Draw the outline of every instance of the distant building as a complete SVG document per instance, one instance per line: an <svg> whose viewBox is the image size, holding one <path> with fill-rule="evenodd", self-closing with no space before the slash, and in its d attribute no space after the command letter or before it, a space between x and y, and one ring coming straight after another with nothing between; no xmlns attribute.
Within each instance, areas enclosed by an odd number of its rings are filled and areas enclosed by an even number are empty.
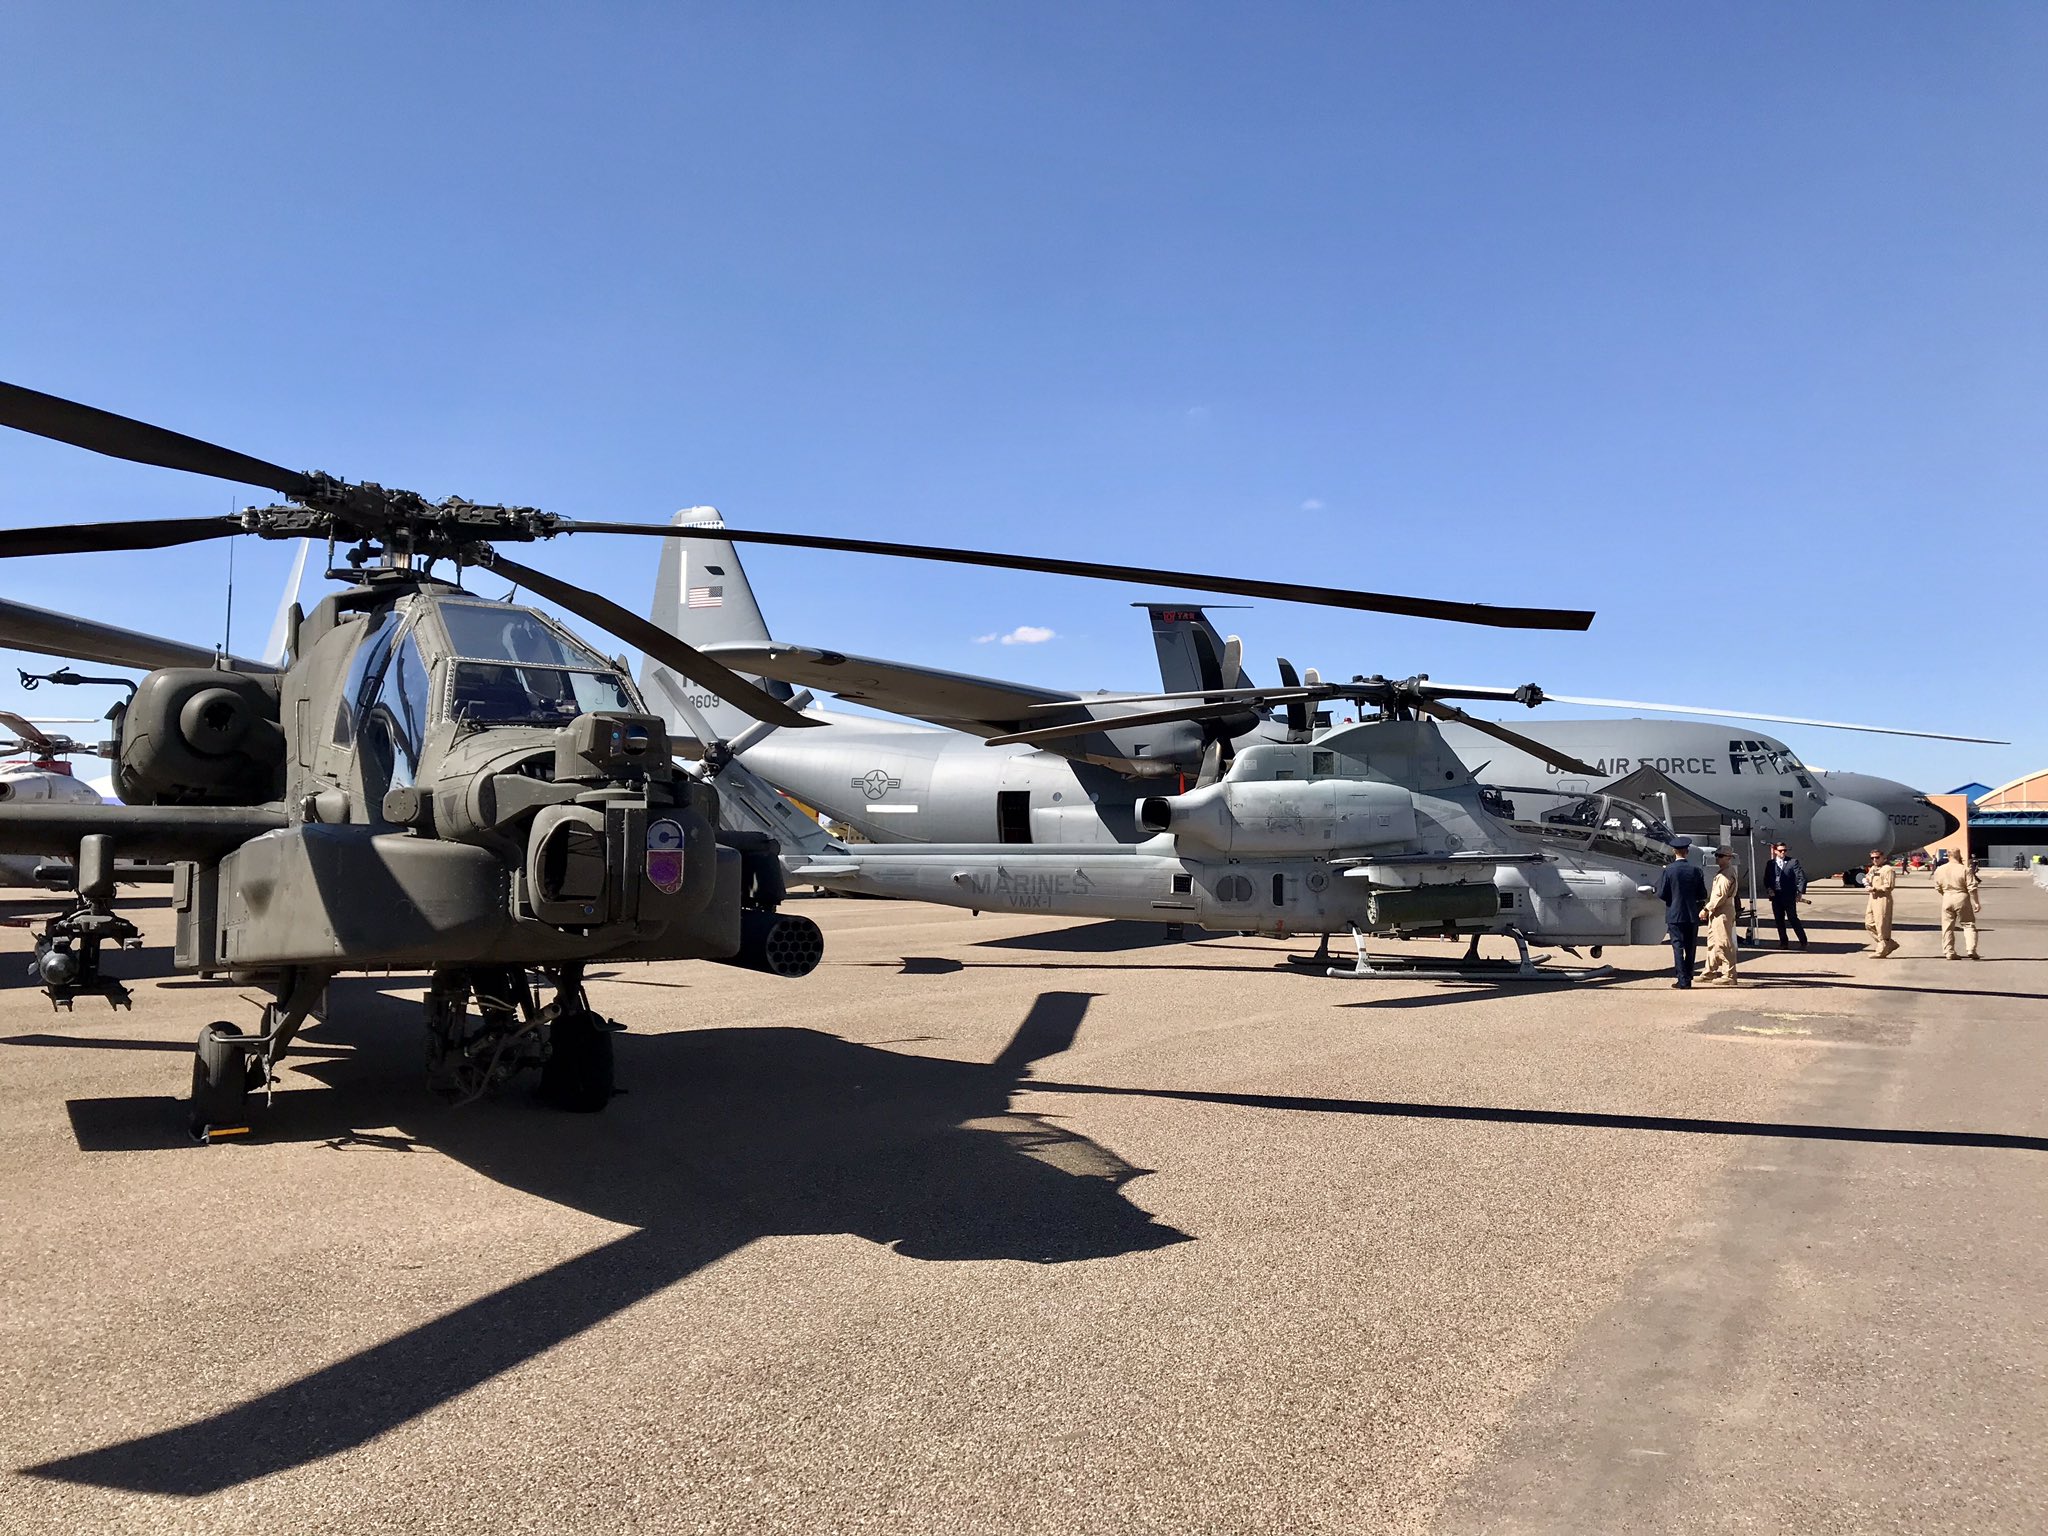
<svg viewBox="0 0 2048 1536"><path fill-rule="evenodd" d="M2030 863L2038 856L2048 855L2048 768L2025 775L1995 788L1977 784L1962 786L1952 796L1930 796L1933 801L1966 818L1965 827L1952 841L1959 845L1966 836L1969 848L1981 864L1990 868L2009 868L2018 857ZM1962 800L1964 810L1954 810L1950 800Z"/></svg>

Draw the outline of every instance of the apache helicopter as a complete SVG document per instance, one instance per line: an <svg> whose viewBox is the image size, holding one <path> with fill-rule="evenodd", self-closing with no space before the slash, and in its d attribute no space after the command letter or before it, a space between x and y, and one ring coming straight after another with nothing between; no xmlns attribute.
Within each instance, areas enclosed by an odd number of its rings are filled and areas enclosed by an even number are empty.
<svg viewBox="0 0 2048 1536"><path fill-rule="evenodd" d="M429 1073L443 1090L468 1099L535 1065L546 1101L595 1111L612 1096L612 1024L590 1008L582 983L589 962L710 958L790 976L810 971L822 950L815 924L775 911L782 890L772 842L721 835L716 789L675 769L670 738L618 661L601 655L542 612L465 590L464 569L488 570L639 649L702 690L771 726L809 725L789 704L601 595L510 559L494 546L578 532L686 539L702 532L665 525L570 520L534 508L470 503L300 472L112 413L12 385L0 385L0 424L123 459L270 488L288 501L233 515L0 529L0 557L156 549L238 536L329 541L329 576L344 586L305 615L293 604L283 668L254 663L179 665L174 644L146 638L134 661L154 667L119 713L115 783L123 805L0 807L0 851L73 854L79 905L49 922L37 942L37 968L55 1003L89 991L122 1003L126 992L99 971L99 947L137 936L112 905L116 856L173 860L177 966L245 980L270 992L257 1034L220 1020L199 1033L190 1115L196 1133L243 1131L249 1085L269 1088L284 1052L337 973L360 970L428 970ZM719 531L725 539L1195 588L1515 627L1584 629L1590 612L1508 608L1018 555L795 534ZM18 631L0 610L0 641L121 661L128 631L20 608Z"/></svg>
<svg viewBox="0 0 2048 1536"><path fill-rule="evenodd" d="M1591 971L1537 966L1530 940L1571 947L1650 943L1664 935L1664 911L1654 892L1657 875L1676 858L1668 826L1642 806L1608 794L1583 795L1538 815L1518 815L1511 791L1478 783L1444 740L1437 722L1455 719L1519 745L1518 733L1468 715L1448 700L1533 703L1540 690L1468 687L1375 678L1288 690L1296 716L1290 740L1244 746L1216 783L1140 801L1137 818L1152 837L1138 844L853 845L800 839L784 860L789 876L839 890L910 898L974 909L1135 920L1277 937L1318 934L1323 941L1309 964L1328 965L1328 935L1349 932L1357 948L1356 965L1329 974L1581 980ZM1469 937L1464 959L1442 967L1368 958L1365 940L1374 937ZM1304 712L1310 702L1342 697L1379 708L1382 718L1316 731ZM1480 938L1504 934L1517 948L1514 960L1481 959ZM1228 698L1206 704L1211 713L1241 707Z"/></svg>

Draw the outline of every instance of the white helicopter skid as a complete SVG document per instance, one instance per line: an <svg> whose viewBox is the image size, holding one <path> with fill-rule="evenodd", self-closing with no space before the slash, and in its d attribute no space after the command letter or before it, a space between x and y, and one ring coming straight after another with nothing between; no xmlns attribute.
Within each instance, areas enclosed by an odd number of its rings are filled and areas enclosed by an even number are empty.
<svg viewBox="0 0 2048 1536"><path fill-rule="evenodd" d="M1470 931L1470 944L1464 955L1454 961L1444 962L1414 955L1372 955L1368 949L1366 932L1355 926L1349 930L1357 958L1351 967L1330 965L1329 934L1325 934L1314 956L1289 956L1291 964L1321 970L1329 978L1375 980L1403 979L1484 982L1522 981L1571 984L1614 976L1613 966L1563 967L1549 965L1549 956L1532 954L1527 935L1516 926ZM1518 950L1514 958L1485 958L1478 954L1480 940L1490 933L1510 938Z"/></svg>

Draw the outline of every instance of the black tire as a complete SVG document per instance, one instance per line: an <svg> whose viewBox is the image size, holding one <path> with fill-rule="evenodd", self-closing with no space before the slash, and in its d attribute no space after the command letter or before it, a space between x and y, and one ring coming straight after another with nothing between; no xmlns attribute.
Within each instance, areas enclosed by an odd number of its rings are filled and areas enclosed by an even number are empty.
<svg viewBox="0 0 2048 1536"><path fill-rule="evenodd" d="M249 1052L238 1042L243 1032L233 1022L219 1021L204 1026L199 1035L193 1067L191 1096L188 1107L189 1124L194 1136L204 1137L211 1127L245 1126L249 1070Z"/></svg>
<svg viewBox="0 0 2048 1536"><path fill-rule="evenodd" d="M576 1113L593 1113L604 1109L614 1095L613 1030L602 1016L588 1010L563 1015L550 1026L550 1050L542 1069L539 1094L543 1102L555 1108Z"/></svg>

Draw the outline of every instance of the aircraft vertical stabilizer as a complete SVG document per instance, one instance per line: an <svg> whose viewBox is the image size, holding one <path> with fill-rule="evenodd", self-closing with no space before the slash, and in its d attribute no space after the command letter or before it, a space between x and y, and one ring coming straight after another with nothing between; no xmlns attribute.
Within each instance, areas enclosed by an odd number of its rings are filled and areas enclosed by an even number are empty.
<svg viewBox="0 0 2048 1536"><path fill-rule="evenodd" d="M734 546L723 540L673 539L663 541L650 620L657 626L698 648L721 642L766 642L770 637ZM678 718L704 739L731 739L755 724L753 717L657 663L643 662L641 682L654 708ZM722 518L714 507L693 507L678 511L670 521L676 526L723 528ZM777 697L787 697L789 688L783 683L768 680L761 685Z"/></svg>
<svg viewBox="0 0 2048 1536"><path fill-rule="evenodd" d="M1240 666L1235 677L1221 676L1226 643L1210 621L1204 608L1193 603L1151 603L1133 605L1145 607L1150 618L1160 669L1162 692L1191 692L1207 688L1234 688L1255 686Z"/></svg>

